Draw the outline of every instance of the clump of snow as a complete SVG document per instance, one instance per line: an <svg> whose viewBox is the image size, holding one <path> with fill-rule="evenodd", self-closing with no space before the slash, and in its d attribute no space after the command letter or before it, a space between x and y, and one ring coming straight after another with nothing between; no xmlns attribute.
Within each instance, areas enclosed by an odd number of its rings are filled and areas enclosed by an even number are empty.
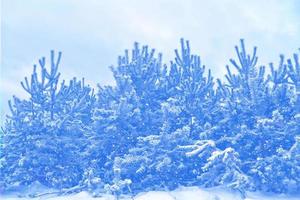
<svg viewBox="0 0 300 200"><path fill-rule="evenodd" d="M155 200L153 199L158 200L174 200L174 198L171 194L167 192L157 191L150 191L152 192L148 192L146 193L140 194L133 198L133 199L138 200Z"/></svg>

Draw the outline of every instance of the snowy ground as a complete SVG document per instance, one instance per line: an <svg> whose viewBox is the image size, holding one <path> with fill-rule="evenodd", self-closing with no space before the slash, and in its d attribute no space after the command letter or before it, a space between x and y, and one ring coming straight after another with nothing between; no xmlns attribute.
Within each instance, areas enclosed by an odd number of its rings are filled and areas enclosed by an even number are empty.
<svg viewBox="0 0 300 200"><path fill-rule="evenodd" d="M202 189L195 187L184 187L170 192L158 191L153 191L139 194L133 197L123 197L120 199L127 200L242 200L242 199L239 193L232 192L218 188L206 189ZM53 197L49 196L45 197L35 198L33 199L66 200L114 200L115 198L110 195L103 195L103 197L94 198L86 192L82 192L66 196ZM292 197L281 195L266 195L255 193L248 193L245 200L299 200L300 196L296 196ZM27 198L20 198L4 196L0 197L4 200L24 200Z"/></svg>

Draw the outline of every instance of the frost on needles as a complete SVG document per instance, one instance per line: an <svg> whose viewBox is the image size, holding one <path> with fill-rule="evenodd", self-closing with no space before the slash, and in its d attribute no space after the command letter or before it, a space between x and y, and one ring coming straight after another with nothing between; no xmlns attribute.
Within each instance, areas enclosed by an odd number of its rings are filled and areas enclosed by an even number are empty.
<svg viewBox="0 0 300 200"><path fill-rule="evenodd" d="M249 54L242 39L236 48L236 59L230 59L230 65L226 66L227 72L224 79L214 79L210 71L205 69L199 56L192 54L188 41L181 39L181 49L175 51L175 59L168 64L162 64L162 56L147 46L140 47L136 42L132 51L126 50L124 55L118 58L118 64L111 68L116 84L115 86L99 86L96 95L93 89L82 80L74 78L68 82L61 81L58 66L62 55L51 52L49 61L44 58L40 59L38 65L34 65L31 77L27 77L20 84L31 98L21 99L15 96L9 103L10 112L1 133L0 169L0 187L3 192L19 191L37 182L62 193L68 192L89 191L95 196L106 191L118 195L126 193L134 194L143 191L163 189L171 190L181 186L195 186L210 187L222 185L239 191L243 194L247 191L265 191L279 193L294 193L300 190L300 67L299 52L288 59L281 55L277 64L271 63L267 67L258 65L257 50L256 46Z"/></svg>

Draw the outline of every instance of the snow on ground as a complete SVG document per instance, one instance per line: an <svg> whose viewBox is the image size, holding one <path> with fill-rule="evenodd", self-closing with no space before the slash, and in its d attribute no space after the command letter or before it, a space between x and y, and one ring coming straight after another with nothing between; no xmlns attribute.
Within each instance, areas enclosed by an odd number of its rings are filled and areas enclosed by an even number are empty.
<svg viewBox="0 0 300 200"><path fill-rule="evenodd" d="M230 191L224 189L216 188L207 189L203 189L196 187L183 187L176 190L168 192L164 191L152 191L138 194L134 197L129 197L129 196L120 198L123 200L242 200L242 199L239 193ZM115 200L115 198L111 195L104 194L102 197L93 198L91 195L86 192L80 192L80 193L68 195L69 196L45 196L38 198L19 198L10 196L0 196L0 200L40 200L44 199L55 200ZM294 197L282 195L270 195L255 193L248 193L245 200L299 200L300 196L294 196Z"/></svg>

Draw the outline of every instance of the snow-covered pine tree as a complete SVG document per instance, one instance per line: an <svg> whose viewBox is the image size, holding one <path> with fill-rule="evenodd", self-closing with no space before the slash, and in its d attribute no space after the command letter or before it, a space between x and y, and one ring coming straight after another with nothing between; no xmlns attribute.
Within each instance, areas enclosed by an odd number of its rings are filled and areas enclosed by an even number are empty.
<svg viewBox="0 0 300 200"><path fill-rule="evenodd" d="M169 94L168 98L177 102L177 106L181 107L181 111L179 114L181 122L179 126L174 124L168 125L174 130L183 126L187 125L191 126L191 132L190 136L197 140L198 136L198 132L205 123L210 122L215 105L217 98L213 89L214 82L210 70L208 70L208 74L205 76L205 66L201 63L200 56L191 53L189 42L181 38L180 43L181 43L180 50L175 50L176 58L170 62L170 70L167 77L167 88L166 92Z"/></svg>
<svg viewBox="0 0 300 200"><path fill-rule="evenodd" d="M98 98L93 117L94 121L94 126L95 138L97 138L98 148L96 146L93 151L95 155L94 159L98 161L99 165L98 170L101 175L108 184L113 180L114 174L110 173L113 166L115 157L120 157L127 153L129 149L135 147L137 142L137 138L141 136L146 136L152 134L157 134L162 123L162 119L160 109L160 102L165 98L164 87L163 83L166 70L162 65L161 54L156 55L154 49L150 50L147 45L140 48L138 43L135 44L130 57L127 49L124 56L119 56L117 67L111 67L116 84L114 87L109 86L99 87Z"/></svg>
<svg viewBox="0 0 300 200"><path fill-rule="evenodd" d="M198 131L204 123L211 120L211 114L207 111L212 111L216 100L215 94L213 88L213 80L209 71L207 78L204 74L205 68L201 64L199 56L193 55L190 49L189 42L181 39L181 50L175 50L175 62L171 61L171 65L166 72L166 67L161 69L162 72L159 84L164 87L159 88L163 93L162 98L158 99L160 103L160 107L154 107L149 109L157 110L160 115L161 122L158 130L150 132L152 135L140 136L137 145L129 150L129 154L125 155L123 160L122 171L127 172L123 174L124 178L132 177L133 181L132 188L144 188L163 187L173 189L180 185L185 185L190 184L195 180L197 175L192 170L199 164L196 162L187 162L188 158L184 157L184 152L176 147L192 143L193 139L199 138ZM135 187L136 183L140 187Z"/></svg>
<svg viewBox="0 0 300 200"><path fill-rule="evenodd" d="M218 133L222 133L220 138L214 138L218 148L222 148L232 147L238 152L242 161L241 169L246 175L253 176L253 170L259 174L261 178L253 177L256 189L262 189L267 191L280 192L288 192L283 188L284 182L281 186L279 180L289 180L290 175L284 173L284 168L290 168L282 156L278 154L279 149L288 150L294 142L294 138L298 133L291 131L287 134L287 125L293 122L297 104L297 96L294 91L297 91L297 73L298 57L294 55L295 67L289 58L286 62L281 54L279 65L276 70L271 62L270 67L270 73L266 79L264 67L256 68L257 59L256 54L256 47L252 55L247 55L244 44L242 39L241 44L241 51L237 46L236 49L240 64L233 60L230 61L237 70L237 74L233 74L227 66L228 71L226 77L227 83L223 84L219 81L219 89L223 97L220 102L222 107L226 112L224 118L227 118L226 123L222 126L223 132L218 128L214 129L214 134ZM264 166L269 166L266 168L274 168L269 176ZM257 183L258 180L264 180L264 176L268 177L267 181L263 182ZM293 128L289 126L291 130L297 129L298 125ZM223 124L218 122L218 127ZM293 85L295 90L291 87L288 85Z"/></svg>
<svg viewBox="0 0 300 200"><path fill-rule="evenodd" d="M23 99L13 96L13 102L9 101L9 105L11 113L7 118L3 131L3 146L1 146L1 173L4 178L2 189L7 190L14 189L29 185L35 182L38 182L46 186L60 189L75 186L81 181L84 168L85 168L84 155L85 149L89 141L87 140L90 129L89 125L91 122L91 111L95 98L90 87L85 85L84 80L78 82L75 77L67 86L64 80L59 86L59 78L58 67L61 56L61 52L56 59L53 51L51 51L50 70L48 71L45 58L39 59L40 73L38 73L36 64L34 66L30 81L26 76L25 81L20 83L31 98Z"/></svg>

